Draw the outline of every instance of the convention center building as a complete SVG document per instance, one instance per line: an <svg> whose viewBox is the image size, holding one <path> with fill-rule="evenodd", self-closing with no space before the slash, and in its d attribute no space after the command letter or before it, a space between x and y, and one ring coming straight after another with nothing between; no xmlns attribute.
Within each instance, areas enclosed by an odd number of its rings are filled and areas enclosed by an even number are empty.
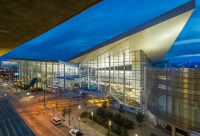
<svg viewBox="0 0 200 136"><path fill-rule="evenodd" d="M172 131L172 135L175 136L178 131L185 135L190 134L196 136L200 131L200 68L171 68L166 65L162 68L156 67L152 67L153 62L154 63L162 62L168 52L185 25L195 9L195 0L192 0L159 16L144 23L119 35L87 50L70 58L65 62L58 61L9 59L11 60L19 62L19 77L25 84L29 84L33 78L38 78L41 80L36 85L36 87L46 88L50 86L55 87L60 87L63 89L70 83L74 85L77 91L97 97L102 98L108 98L110 102L110 105L118 109L121 104L126 111L135 113L139 112L146 115L150 114L154 115L154 125L160 125L163 127Z"/></svg>

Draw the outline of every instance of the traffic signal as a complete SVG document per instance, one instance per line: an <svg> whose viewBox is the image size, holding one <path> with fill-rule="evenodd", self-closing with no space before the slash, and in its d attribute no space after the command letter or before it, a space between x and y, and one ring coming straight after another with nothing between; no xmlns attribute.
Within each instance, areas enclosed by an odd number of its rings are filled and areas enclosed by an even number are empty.
<svg viewBox="0 0 200 136"><path fill-rule="evenodd" d="M16 93L17 92L14 92L14 96Z"/></svg>
<svg viewBox="0 0 200 136"><path fill-rule="evenodd" d="M35 98L35 92L34 94L34 100Z"/></svg>
<svg viewBox="0 0 200 136"><path fill-rule="evenodd" d="M35 93L34 94L35 96Z"/></svg>

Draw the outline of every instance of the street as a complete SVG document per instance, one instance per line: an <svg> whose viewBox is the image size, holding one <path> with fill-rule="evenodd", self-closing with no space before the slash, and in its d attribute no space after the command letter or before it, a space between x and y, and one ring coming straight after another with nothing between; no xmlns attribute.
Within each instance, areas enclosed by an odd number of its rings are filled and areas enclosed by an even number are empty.
<svg viewBox="0 0 200 136"><path fill-rule="evenodd" d="M17 91L14 87L13 89L11 83L4 83L0 80L0 94L2 98L7 100L10 104L29 127L37 136L46 136L44 135L53 136L68 136L70 128L68 127L69 123L68 125L69 116L68 115L65 119L66 121L58 125L57 126L52 123L51 122L51 118L55 117L55 116L61 119L62 121L63 117L61 115L62 109L67 108L69 108L69 99L67 98L74 96L74 93L70 92L64 93L64 94L61 99L58 94L57 96L55 93L49 92L45 95L46 101L44 107L43 96L43 92L39 92L35 97L35 100L32 92L28 97L23 95L25 94L20 93L19 88ZM85 106L85 104L86 100L78 99L79 98L75 98L70 100L70 108L73 109L73 115L70 116L75 116L76 118L80 111L78 111L78 107L76 106L80 105ZM92 109L92 105L96 107L100 106L103 101L100 101L96 100L96 102L91 100L87 100L87 110ZM37 111L39 111L39 115L37 115ZM7 94L7 97L2 95ZM73 122L70 117L70 119L73 125ZM18 92L15 94L14 96L14 92Z"/></svg>

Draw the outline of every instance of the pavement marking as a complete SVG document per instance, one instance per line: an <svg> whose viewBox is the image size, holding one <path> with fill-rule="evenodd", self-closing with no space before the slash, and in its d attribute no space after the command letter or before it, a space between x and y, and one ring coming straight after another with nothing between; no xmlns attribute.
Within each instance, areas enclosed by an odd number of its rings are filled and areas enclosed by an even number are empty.
<svg viewBox="0 0 200 136"><path fill-rule="evenodd" d="M22 136L23 136L23 133L18 125L18 124L15 123L17 122L14 122L16 126L17 126L19 131L20 131L21 135Z"/></svg>
<svg viewBox="0 0 200 136"><path fill-rule="evenodd" d="M41 134L42 134L38 129L37 131ZM43 135L44 135L44 134L43 133Z"/></svg>
<svg viewBox="0 0 200 136"><path fill-rule="evenodd" d="M8 135L9 136L10 136L10 134L5 124L5 121L3 120L4 127Z"/></svg>
<svg viewBox="0 0 200 136"><path fill-rule="evenodd" d="M5 116L6 116L6 115L2 108L0 107L1 110Z"/></svg>
<svg viewBox="0 0 200 136"><path fill-rule="evenodd" d="M58 136L60 136L55 133L57 132L55 132L43 122L46 126L50 129ZM37 118L42 122L38 117Z"/></svg>
<svg viewBox="0 0 200 136"><path fill-rule="evenodd" d="M30 130L29 129L25 123L23 122L25 121L20 120L20 121L26 129L29 134L31 134Z"/></svg>
<svg viewBox="0 0 200 136"><path fill-rule="evenodd" d="M1 130L1 129L0 127L0 132L1 136L3 136L3 134Z"/></svg>
<svg viewBox="0 0 200 136"><path fill-rule="evenodd" d="M145 122L145 123L151 127L156 130L162 134L167 135L163 133L151 125Z"/></svg>
<svg viewBox="0 0 200 136"><path fill-rule="evenodd" d="M17 136L17 134L13 126L12 125L12 124L9 118L8 117L9 124L11 127L13 131L15 136Z"/></svg>

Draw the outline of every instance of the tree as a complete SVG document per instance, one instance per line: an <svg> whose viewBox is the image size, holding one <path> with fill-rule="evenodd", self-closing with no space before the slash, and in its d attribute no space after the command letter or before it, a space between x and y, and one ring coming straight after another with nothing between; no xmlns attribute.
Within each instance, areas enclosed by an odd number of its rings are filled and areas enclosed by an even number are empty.
<svg viewBox="0 0 200 136"><path fill-rule="evenodd" d="M84 118L88 118L89 117L89 113L86 111L82 112L81 113L80 118L83 119Z"/></svg>
<svg viewBox="0 0 200 136"><path fill-rule="evenodd" d="M157 136L157 134L151 133L150 132L150 136Z"/></svg>
<svg viewBox="0 0 200 136"><path fill-rule="evenodd" d="M107 107L107 101L104 101L102 105L102 106L105 110Z"/></svg>
<svg viewBox="0 0 200 136"><path fill-rule="evenodd" d="M120 105L120 107L118 111L119 111L119 115L121 113L124 113L123 105Z"/></svg>
<svg viewBox="0 0 200 136"><path fill-rule="evenodd" d="M116 136L116 135L109 131L107 131L105 135L106 136Z"/></svg>
<svg viewBox="0 0 200 136"><path fill-rule="evenodd" d="M68 112L67 111L66 106L62 111L62 116L65 118ZM65 119L62 120L65 121Z"/></svg>
<svg viewBox="0 0 200 136"><path fill-rule="evenodd" d="M138 112L139 113L135 115L137 116L135 116L137 121L140 123L142 123L144 120L144 115Z"/></svg>
<svg viewBox="0 0 200 136"><path fill-rule="evenodd" d="M127 132L128 133L127 129L126 129L122 127L121 126L120 133L121 131L121 136L127 136Z"/></svg>

